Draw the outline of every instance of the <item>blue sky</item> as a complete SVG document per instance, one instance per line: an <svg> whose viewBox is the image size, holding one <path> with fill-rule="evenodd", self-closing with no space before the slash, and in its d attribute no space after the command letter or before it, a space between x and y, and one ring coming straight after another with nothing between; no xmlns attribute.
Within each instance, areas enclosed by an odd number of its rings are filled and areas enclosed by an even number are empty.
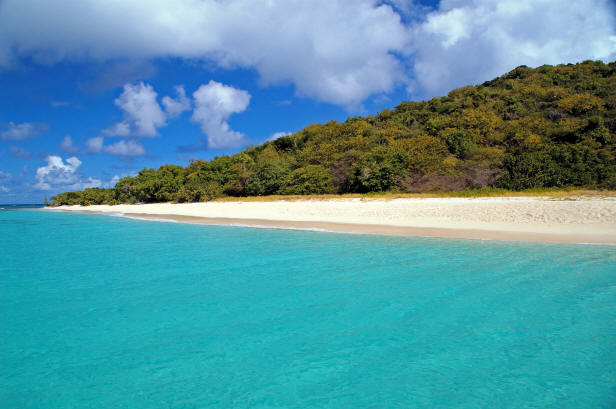
<svg viewBox="0 0 616 409"><path fill-rule="evenodd" d="M563 7L563 0L444 0L440 2L400 0L222 0L130 0L101 2L96 0L5 0L0 2L0 203L38 203L56 193L91 186L112 186L117 178L168 163L187 165L191 159L208 159L218 155L234 153L251 144L330 120L344 121L349 116L373 114L407 100L420 100L442 95L456 87L483 82L522 64L533 66L599 59L612 62L616 57L616 12L610 0L580 0Z"/></svg>

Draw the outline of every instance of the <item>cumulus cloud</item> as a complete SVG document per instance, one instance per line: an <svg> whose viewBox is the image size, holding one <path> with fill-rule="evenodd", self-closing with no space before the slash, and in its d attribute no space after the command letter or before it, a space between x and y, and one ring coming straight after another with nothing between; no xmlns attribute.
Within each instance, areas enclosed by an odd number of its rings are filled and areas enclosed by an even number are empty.
<svg viewBox="0 0 616 409"><path fill-rule="evenodd" d="M616 56L616 24L613 0L581 0L564 4L562 0L441 0L436 11L411 0L174 0L128 0L120 1L78 0L3 0L0 9L0 67L8 67L24 58L46 65L65 60L77 61L116 62L125 82L143 79L156 70L148 60L173 57L206 62L225 69L242 68L257 70L262 85L293 85L298 95L348 107L356 107L369 96L387 93L400 84L410 84L419 96L442 94L453 87L484 81L524 63L532 66L595 59L613 60ZM141 136L153 136L165 119L155 107L139 126L129 113L117 130L108 129L108 135L128 136L127 127ZM179 111L166 107L169 118ZM108 77L117 82L116 73Z"/></svg>
<svg viewBox="0 0 616 409"><path fill-rule="evenodd" d="M162 97L162 103L165 108L165 112L169 118L173 118L178 117L181 113L185 111L190 110L191 106L191 102L187 97L183 86L174 86L177 96L175 99L168 96Z"/></svg>
<svg viewBox="0 0 616 409"><path fill-rule="evenodd" d="M166 125L166 117L157 101L157 94L152 86L142 82L135 85L129 84L124 85L123 93L113 102L123 110L125 119L104 130L103 134L110 136L125 136L132 135L138 137L153 137L158 135L157 127L158 128Z"/></svg>
<svg viewBox="0 0 616 409"><path fill-rule="evenodd" d="M455 87L483 82L502 74L520 65L536 66L546 64L555 64L594 59L610 60L616 58L616 21L613 5L607 0L581 0L565 4L560 0L475 0L469 1L443 0L438 10L427 15L426 20L414 28L412 49L414 53L415 92L421 95L441 95Z"/></svg>
<svg viewBox="0 0 616 409"><path fill-rule="evenodd" d="M68 153L75 153L79 151L79 150L74 144L72 139L70 135L66 135L62 141L60 147L63 152Z"/></svg>
<svg viewBox="0 0 616 409"><path fill-rule="evenodd" d="M34 156L31 153L19 147L15 146L10 146L9 150L10 150L12 156L15 158L25 160L30 159Z"/></svg>
<svg viewBox="0 0 616 409"><path fill-rule="evenodd" d="M403 50L408 40L407 29L396 12L389 5L373 0L314 0L310 1L200 0L126 0L118 3L93 0L65 0L58 2L43 0L5 0L0 9L0 65L7 66L16 60L28 57L40 63L49 64L68 59L92 60L96 61L118 59L142 60L171 57L206 60L224 68L251 68L259 72L262 85L281 84L294 84L298 94L324 101L347 106L357 104L371 94L386 92L405 77L402 63L394 54Z"/></svg>
<svg viewBox="0 0 616 409"><path fill-rule="evenodd" d="M232 114L242 112L248 107L251 96L248 92L211 80L208 84L201 85L198 90L193 93L193 97L195 102L195 106L192 117L193 121L200 123L202 132L207 136L208 147L212 149L237 147L241 145L244 139L244 135L231 129L227 121Z"/></svg>
<svg viewBox="0 0 616 409"><path fill-rule="evenodd" d="M96 137L90 138L86 141L86 151L89 153L97 153L102 151L103 147L104 138L99 136L100 137Z"/></svg>
<svg viewBox="0 0 616 409"><path fill-rule="evenodd" d="M76 189L81 190L86 188L90 188L101 187L102 183L100 179L92 178L93 177L88 177L84 179L83 179L78 183L71 186L69 187L72 189Z"/></svg>
<svg viewBox="0 0 616 409"><path fill-rule="evenodd" d="M11 181L12 177L11 173L7 173L0 171L0 192L7 193L11 190L9 188L5 186L5 183Z"/></svg>
<svg viewBox="0 0 616 409"><path fill-rule="evenodd" d="M77 157L71 157L67 159L65 164L61 157L51 155L46 158L47 165L37 169L35 177L36 181L35 188L42 190L50 190L52 185L66 185L76 183L78 180L77 170L82 163Z"/></svg>
<svg viewBox="0 0 616 409"><path fill-rule="evenodd" d="M61 144L61 150L66 153L93 154L104 152L114 155L125 156L141 156L146 154L144 147L139 143L132 140L122 140L109 145L104 145L104 138L101 136L93 137L86 140L82 149L75 145L71 137L68 134L63 140Z"/></svg>
<svg viewBox="0 0 616 409"><path fill-rule="evenodd" d="M103 130L102 132L104 135L111 136L117 136L124 137L129 136L131 132L129 123L127 122L118 122L110 127Z"/></svg>
<svg viewBox="0 0 616 409"><path fill-rule="evenodd" d="M11 190L5 186L6 183L11 181L12 179L12 174L8 173L9 172L4 172L0 170L0 192L8 193Z"/></svg>
<svg viewBox="0 0 616 409"><path fill-rule="evenodd" d="M36 183L33 186L34 189L46 191L59 188L71 190L83 189L89 187L101 187L101 181L90 177L85 178L78 173L78 169L82 163L77 157L71 157L66 160L66 164L60 156L51 155L46 158L47 165L40 167L36 170L35 179Z"/></svg>
<svg viewBox="0 0 616 409"><path fill-rule="evenodd" d="M29 139L37 136L48 128L46 124L32 123L27 122L19 124L16 124L10 121L5 131L0 132L0 135L3 140L16 141L21 141Z"/></svg>
<svg viewBox="0 0 616 409"><path fill-rule="evenodd" d="M142 145L134 141L126 141L122 140L112 144L104 147L104 151L111 154L115 155L124 156L142 156L146 154L145 150Z"/></svg>
<svg viewBox="0 0 616 409"><path fill-rule="evenodd" d="M117 183L120 179L120 176L116 175L109 180L109 181L105 183L103 183L102 187L107 188L114 188Z"/></svg>
<svg viewBox="0 0 616 409"><path fill-rule="evenodd" d="M100 136L87 139L85 142L85 149L81 149L74 143L72 138L70 135L66 135L60 145L61 152L76 154L76 153L87 154L99 153L103 150L103 146L104 138Z"/></svg>

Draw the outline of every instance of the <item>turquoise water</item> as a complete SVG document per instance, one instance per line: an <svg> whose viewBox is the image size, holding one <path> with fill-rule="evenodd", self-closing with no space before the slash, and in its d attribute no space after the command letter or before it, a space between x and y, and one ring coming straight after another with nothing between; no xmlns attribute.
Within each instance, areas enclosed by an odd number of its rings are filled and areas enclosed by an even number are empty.
<svg viewBox="0 0 616 409"><path fill-rule="evenodd" d="M0 408L495 408L616 408L616 248L607 246L537 244L348 235L301 231L202 226L140 221L110 216L52 213L39 210L0 210Z"/></svg>

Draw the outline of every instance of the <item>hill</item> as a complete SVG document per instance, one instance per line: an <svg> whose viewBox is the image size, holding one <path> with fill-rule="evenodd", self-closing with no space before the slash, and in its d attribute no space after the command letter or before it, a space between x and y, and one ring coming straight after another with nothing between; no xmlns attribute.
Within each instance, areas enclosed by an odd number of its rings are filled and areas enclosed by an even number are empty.
<svg viewBox="0 0 616 409"><path fill-rule="evenodd" d="M196 161L187 166L165 165L157 169L144 169L134 177L124 177L111 189L90 188L82 191L61 193L51 198L51 205L78 204L102 204L175 201L184 202L203 201L222 196L300 195L307 194L379 192L384 191L411 192L446 191L493 187L515 190L550 187L616 188L616 62L587 61L582 63L554 66L545 65L534 69L521 66L502 76L477 86L469 86L451 91L447 96L419 102L403 102L393 110L385 110L374 116L350 118L343 123L334 121L310 125L301 131L229 156L216 157L210 161Z"/></svg>

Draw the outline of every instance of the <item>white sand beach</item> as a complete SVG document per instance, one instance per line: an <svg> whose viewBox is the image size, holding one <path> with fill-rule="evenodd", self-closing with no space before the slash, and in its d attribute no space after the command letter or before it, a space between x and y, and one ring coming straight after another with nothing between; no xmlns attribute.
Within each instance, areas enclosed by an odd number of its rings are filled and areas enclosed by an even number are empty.
<svg viewBox="0 0 616 409"><path fill-rule="evenodd" d="M419 236L528 241L607 243L616 244L616 197L593 197L572 198L526 197L446 198L408 198L392 199L338 198L322 200L230 201L217 201L202 203L171 203L126 205L64 206L51 209L66 211L95 212L145 218L167 219L190 223L256 226L260 227L320 229L337 232L413 236Z"/></svg>

